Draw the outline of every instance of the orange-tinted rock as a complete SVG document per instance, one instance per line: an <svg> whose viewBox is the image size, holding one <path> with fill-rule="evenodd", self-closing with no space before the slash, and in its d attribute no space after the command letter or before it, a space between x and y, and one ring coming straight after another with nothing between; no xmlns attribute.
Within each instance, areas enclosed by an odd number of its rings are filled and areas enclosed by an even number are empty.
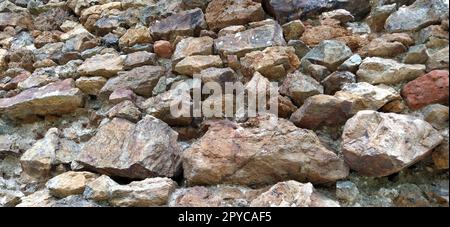
<svg viewBox="0 0 450 227"><path fill-rule="evenodd" d="M208 25L211 30L217 30L233 25L244 25L250 22L263 20L265 18L265 14L261 4L251 0L213 0L208 5L205 15Z"/></svg>
<svg viewBox="0 0 450 227"><path fill-rule="evenodd" d="M154 51L157 55L158 56L162 58L169 58L172 56L173 52L172 46L170 42L168 41L163 40L159 40L154 43Z"/></svg>

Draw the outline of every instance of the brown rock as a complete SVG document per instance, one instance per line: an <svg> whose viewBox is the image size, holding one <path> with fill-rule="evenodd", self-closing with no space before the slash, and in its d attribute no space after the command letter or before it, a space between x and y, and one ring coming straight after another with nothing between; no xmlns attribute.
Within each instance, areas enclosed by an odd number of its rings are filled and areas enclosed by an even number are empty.
<svg viewBox="0 0 450 227"><path fill-rule="evenodd" d="M119 103L126 100L134 101L136 100L136 96L132 90L124 88L118 88L114 90L109 97L109 102L115 104Z"/></svg>
<svg viewBox="0 0 450 227"><path fill-rule="evenodd" d="M172 57L173 64L175 64L182 60L186 57L194 55L213 55L213 48L214 40L210 37L190 37L183 39L177 43L175 51Z"/></svg>
<svg viewBox="0 0 450 227"><path fill-rule="evenodd" d="M305 30L305 26L303 24L300 20L295 20L287 23L282 26L284 36L287 41L292 40L297 40L301 37Z"/></svg>
<svg viewBox="0 0 450 227"><path fill-rule="evenodd" d="M115 76L119 71L123 70L123 59L120 55L112 54L107 53L102 55L96 55L92 57L87 59L78 67L78 71L81 76L102 76L108 78Z"/></svg>
<svg viewBox="0 0 450 227"><path fill-rule="evenodd" d="M279 90L280 94L285 95L291 98L294 103L298 106L301 106L308 97L323 93L323 89L322 85L312 78L312 77L305 75L298 71L287 75L287 77L284 81Z"/></svg>
<svg viewBox="0 0 450 227"><path fill-rule="evenodd" d="M46 186L52 196L61 198L66 197L70 195L82 194L84 190L86 185L96 177L96 175L92 173L88 172L77 172L69 171L52 178L46 184Z"/></svg>
<svg viewBox="0 0 450 227"><path fill-rule="evenodd" d="M306 45L311 46L315 46L325 40L331 40L340 37L347 36L351 35L349 31L348 31L344 28L338 25L332 25L334 26L326 25L320 25L315 27L307 26L305 31L302 36L301 39Z"/></svg>
<svg viewBox="0 0 450 227"><path fill-rule="evenodd" d="M92 95L98 95L101 89L105 84L107 80L103 77L81 77L75 81L76 87L77 87L82 91L87 94Z"/></svg>
<svg viewBox="0 0 450 227"><path fill-rule="evenodd" d="M125 70L129 70L134 68L139 67L146 65L156 65L157 63L156 54L145 51L136 51L138 52L131 53L127 55L124 61L124 68Z"/></svg>
<svg viewBox="0 0 450 227"><path fill-rule="evenodd" d="M176 64L174 70L176 72L183 75L187 75L191 76L193 75L201 72L201 70L212 67L223 67L223 63L220 57L221 56L213 55L196 55L194 56L189 56L185 58L181 61Z"/></svg>
<svg viewBox="0 0 450 227"><path fill-rule="evenodd" d="M214 0L209 3L205 13L205 17L209 27L209 29L217 31L225 27L233 25L244 25L251 22L255 21L259 21L265 19L265 14L261 4L250 0Z"/></svg>
<svg viewBox="0 0 450 227"><path fill-rule="evenodd" d="M173 52L171 43L168 41L163 40L159 40L154 43L154 51L159 57L164 58L169 58L171 57Z"/></svg>
<svg viewBox="0 0 450 227"><path fill-rule="evenodd" d="M153 37L156 40L160 40L162 39L172 41L178 36L198 36L202 29L206 28L206 24L202 10L197 8L192 10L184 11L178 13L165 18L159 21L156 21L150 29Z"/></svg>

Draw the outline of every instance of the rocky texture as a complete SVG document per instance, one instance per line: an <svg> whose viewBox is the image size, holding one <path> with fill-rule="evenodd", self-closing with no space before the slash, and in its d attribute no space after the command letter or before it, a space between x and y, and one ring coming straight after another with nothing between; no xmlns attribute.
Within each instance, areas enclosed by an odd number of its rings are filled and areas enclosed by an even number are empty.
<svg viewBox="0 0 450 227"><path fill-rule="evenodd" d="M178 135L168 125L151 116L146 116L136 124L134 124L124 119L116 118L105 124L100 127L97 133L84 147L77 158L78 162L89 168L108 175L142 179L153 176L166 176L170 177L176 175L179 170L181 149L176 141Z"/></svg>
<svg viewBox="0 0 450 227"><path fill-rule="evenodd" d="M299 106L309 97L315 95L323 93L323 87L313 78L309 76L305 75L298 71L295 72L290 74L289 73L280 88L280 94L284 95L289 96L296 105Z"/></svg>
<svg viewBox="0 0 450 227"><path fill-rule="evenodd" d="M178 36L194 36L199 34L201 29L206 28L206 22L204 18L204 15L201 9L194 9L192 10L184 11L173 15L156 22L150 29L153 38L157 40L163 39L166 40L174 40Z"/></svg>
<svg viewBox="0 0 450 227"><path fill-rule="evenodd" d="M250 0L213 0L208 5L206 11L205 16L209 29L214 30L219 30L226 27L233 25L244 25L250 22L259 21L265 19L265 14L261 4Z"/></svg>
<svg viewBox="0 0 450 227"><path fill-rule="evenodd" d="M323 65L332 71L335 71L339 65L340 65L352 55L351 49L341 42L328 40L326 41L322 41L318 46L313 49L307 54L304 56L303 60L307 60L315 64Z"/></svg>
<svg viewBox="0 0 450 227"><path fill-rule="evenodd" d="M411 109L418 109L431 104L435 103L448 104L449 100L449 72L442 70L435 70L412 81L405 85L402 90L402 95Z"/></svg>
<svg viewBox="0 0 450 227"><path fill-rule="evenodd" d="M119 71L123 70L123 61L122 57L117 55L111 54L106 54L102 55L97 55L88 59L81 65L77 69L81 76L102 76L108 78L115 76Z"/></svg>
<svg viewBox="0 0 450 227"><path fill-rule="evenodd" d="M413 164L429 155L433 148L440 144L443 138L431 125L424 121L409 116L390 113L382 113L367 110L358 112L354 117L347 121L342 136L342 149L346 163L353 169L364 175L380 177L389 175L397 172Z"/></svg>
<svg viewBox="0 0 450 227"><path fill-rule="evenodd" d="M172 62L177 63L185 58L189 56L196 55L213 55L213 48L214 40L210 37L205 36L207 37L201 37L197 38L191 37L184 39L177 43L175 50L172 56Z"/></svg>
<svg viewBox="0 0 450 227"><path fill-rule="evenodd" d="M196 73L200 73L201 70L212 67L222 67L223 63L220 57L216 55L198 55L194 56L190 56L183 59L183 60L176 64L174 71L180 74L186 75L190 75L191 76Z"/></svg>
<svg viewBox="0 0 450 227"><path fill-rule="evenodd" d="M62 198L71 195L81 194L84 190L89 181L93 181L96 176L95 174L88 172L66 172L51 179L45 184L48 189L50 194L56 197Z"/></svg>
<svg viewBox="0 0 450 227"><path fill-rule="evenodd" d="M251 119L245 124L239 125L226 121L218 122L210 126L208 132L183 153L183 164L184 174L189 185L198 185L224 183L229 183L243 185L257 185L274 183L289 178L301 181L310 181L316 183L332 182L347 176L348 170L344 162L336 155L321 144L318 138L313 132L298 128L283 119L276 120L273 116L268 115L259 118ZM212 165L216 167L213 170L207 167ZM254 171L260 173L255 176ZM310 160L304 163L306 159Z"/></svg>

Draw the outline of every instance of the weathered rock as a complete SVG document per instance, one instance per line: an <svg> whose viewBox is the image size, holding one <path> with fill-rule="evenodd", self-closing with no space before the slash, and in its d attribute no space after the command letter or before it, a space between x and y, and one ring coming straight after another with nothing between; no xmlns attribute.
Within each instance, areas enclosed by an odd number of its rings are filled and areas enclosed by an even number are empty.
<svg viewBox="0 0 450 227"><path fill-rule="evenodd" d="M80 195L71 195L56 201L50 206L52 207L102 207L102 206L92 201L88 200L87 200Z"/></svg>
<svg viewBox="0 0 450 227"><path fill-rule="evenodd" d="M110 202L113 206L126 207L144 207L161 206L166 205L169 197L176 188L178 184L172 180L168 178L149 178L144 180L132 182L127 185L115 185L111 190L111 198Z"/></svg>
<svg viewBox="0 0 450 227"><path fill-rule="evenodd" d="M21 201L21 197L24 197L24 194L21 192L20 191L0 189L0 207L13 207L20 203Z"/></svg>
<svg viewBox="0 0 450 227"><path fill-rule="evenodd" d="M398 192L398 196L394 199L394 202L395 206L400 207L430 207L431 205L427 198L425 197L424 193L419 186L418 186L414 184L402 184L397 187Z"/></svg>
<svg viewBox="0 0 450 227"><path fill-rule="evenodd" d="M327 67L330 71L334 71L346 60L353 55L351 49L344 44L338 41L331 40L327 40L321 42L318 46L314 48L307 54L306 54L302 60L308 60L314 64L318 64Z"/></svg>
<svg viewBox="0 0 450 227"><path fill-rule="evenodd" d="M447 46L446 48L442 49L435 53L430 55L430 56L426 64L427 70L428 71L439 69L448 69L449 67L449 47Z"/></svg>
<svg viewBox="0 0 450 227"><path fill-rule="evenodd" d="M422 45L418 45L410 47L408 51L403 58L403 63L408 64L425 64L427 61L429 57L428 50L427 52L427 48L425 45L421 44Z"/></svg>
<svg viewBox="0 0 450 227"><path fill-rule="evenodd" d="M301 36L305 30L305 26L303 24L300 20L294 20L283 25L282 27L284 36L287 41L294 40L298 40Z"/></svg>
<svg viewBox="0 0 450 227"><path fill-rule="evenodd" d="M434 70L429 73L418 78L410 82L403 87L402 91L402 95L411 109L419 109L427 105L435 103L448 104L449 100L449 72L444 70Z"/></svg>
<svg viewBox="0 0 450 227"><path fill-rule="evenodd" d="M197 185L225 183L254 186L279 182L288 178L303 181L310 181L316 183L323 183L337 180L347 176L348 170L344 162L331 151L327 149L320 143L318 138L313 132L295 127L293 124L283 119L277 119L272 115L265 115L258 118L252 118L246 123L239 125L226 121L220 121L209 126L208 132L183 153L183 164L184 174L189 185Z"/></svg>
<svg viewBox="0 0 450 227"><path fill-rule="evenodd" d="M276 24L269 24L249 29L245 31L220 37L214 41L215 48L220 54L224 56L231 55L236 55L239 57L243 57L247 53L258 50L261 50L267 47L274 46L282 46L286 45L286 43L283 36L282 29L279 25L275 23Z"/></svg>
<svg viewBox="0 0 450 227"><path fill-rule="evenodd" d="M115 118L109 122L101 126L96 134L83 148L77 158L77 162L100 173L116 176L143 179L147 177L160 176L166 176L170 177L174 176L178 173L180 165L180 157L181 149L177 143L177 133L172 130L168 125L157 119L151 116L146 116L136 124L134 124L125 119Z"/></svg>
<svg viewBox="0 0 450 227"><path fill-rule="evenodd" d="M321 194L316 191L311 183L303 184L292 180L278 183L273 186L267 191L263 193L251 202L250 206L255 207L340 207L339 203L328 198L322 195L313 195L316 194Z"/></svg>
<svg viewBox="0 0 450 227"><path fill-rule="evenodd" d="M446 12L448 16L448 4L446 5L444 1L438 0L419 0L410 6L404 6L399 8L398 11L390 15L386 20L385 29L390 32L417 31L422 28L435 23L440 22L441 18Z"/></svg>
<svg viewBox="0 0 450 227"><path fill-rule="evenodd" d="M173 52L171 43L168 41L163 40L159 40L154 43L154 51L159 57L164 58L169 58L172 56Z"/></svg>
<svg viewBox="0 0 450 227"><path fill-rule="evenodd" d="M183 75L187 75L191 76L195 74L200 73L201 70L212 67L222 67L223 63L220 57L221 56L213 55L197 55L193 56L189 56L185 58L176 64L174 70L176 72Z"/></svg>
<svg viewBox="0 0 450 227"><path fill-rule="evenodd" d="M133 46L137 44L142 44L149 43L153 42L152 38L148 29L144 27L139 27L141 28L134 28L128 29L124 35L119 39L119 47L123 48L128 46L129 47Z"/></svg>
<svg viewBox="0 0 450 227"><path fill-rule="evenodd" d="M217 36L220 37L228 35L235 34L239 32L245 31L246 29L246 27L242 25L236 25L234 26L229 26L222 29L218 32Z"/></svg>
<svg viewBox="0 0 450 227"><path fill-rule="evenodd" d="M320 44L322 42L328 40L332 40L336 39L340 37L343 37L351 35L350 31L349 31L343 27L337 24L326 25L325 23L325 25L321 25L313 27L310 26L306 27L306 29L301 38L302 41L309 46L316 46Z"/></svg>
<svg viewBox="0 0 450 227"><path fill-rule="evenodd" d="M30 29L34 28L33 21L30 14L26 13L21 13L5 12L1 12L0 15L0 29L2 30L9 26L15 27L19 27L32 30Z"/></svg>
<svg viewBox="0 0 450 227"><path fill-rule="evenodd" d="M235 25L244 25L251 22L255 21L259 21L265 19L265 14L261 4L250 0L212 0L208 5L206 11L205 16L209 29L217 31L228 26Z"/></svg>
<svg viewBox="0 0 450 227"><path fill-rule="evenodd" d="M342 150L346 161L352 169L363 175L379 177L389 175L397 172L413 164L427 156L431 150L442 142L443 138L431 125L424 121L406 115L402 115L391 113L381 113L374 111L367 110L358 112L354 117L348 120L344 128L342 139Z"/></svg>
<svg viewBox="0 0 450 227"><path fill-rule="evenodd" d="M85 185L85 189L83 193L83 196L88 199L91 199L95 201L106 201L110 199L112 190L113 187L118 185L116 182L106 175L103 175L99 177L90 181Z"/></svg>
<svg viewBox="0 0 450 227"><path fill-rule="evenodd" d="M160 66L144 66L135 68L130 71L122 72L116 77L109 79L103 87L99 93L105 97L110 95L114 90L119 89L129 89L136 93L136 94L148 97L152 96L152 92L154 88L158 82L159 78L164 75L164 68Z"/></svg>
<svg viewBox="0 0 450 227"><path fill-rule="evenodd" d="M352 202L357 199L359 195L359 191L358 188L353 182L349 181L338 181L336 184L336 197L341 200L345 200L347 202Z"/></svg>
<svg viewBox="0 0 450 227"><path fill-rule="evenodd" d="M251 201L257 197L260 194L261 190L244 187L240 186L219 185L217 186L212 186L208 187L198 186L177 189L170 197L169 204L167 204L171 207L245 207L249 205Z"/></svg>
<svg viewBox="0 0 450 227"><path fill-rule="evenodd" d="M443 142L437 147L434 150L432 154L432 158L435 166L437 169L449 169L449 143L448 128L443 135L444 139ZM447 119L447 123L448 125L448 121Z"/></svg>
<svg viewBox="0 0 450 227"><path fill-rule="evenodd" d="M405 37L402 39L409 39L406 43L401 40L402 37L398 37L397 39L394 37L390 37L385 35L379 38L373 40L368 44L367 48L367 52L369 56L384 57L388 58L390 57L394 57L407 51L408 50L407 46L414 42L409 35L408 35L404 33L397 33L394 35L403 36ZM388 35L392 36L395 34L390 34Z"/></svg>
<svg viewBox="0 0 450 227"><path fill-rule="evenodd" d="M279 90L280 94L285 95L291 98L294 103L298 106L302 105L305 100L309 97L323 93L323 86L311 77L303 74L298 71L287 75L287 77L284 81Z"/></svg>
<svg viewBox="0 0 450 227"><path fill-rule="evenodd" d="M56 201L57 200L53 197L52 197L48 190L44 189L33 193L27 196L22 197L21 199L21 203L17 204L16 207L49 207L53 205Z"/></svg>
<svg viewBox="0 0 450 227"><path fill-rule="evenodd" d="M137 122L140 118L141 117L141 113L139 109L134 105L132 101L128 100L126 100L121 102L112 108L108 111L108 116L109 118L113 118L117 117L126 119L133 122Z"/></svg>
<svg viewBox="0 0 450 227"><path fill-rule="evenodd" d="M119 71L123 70L123 59L121 56L113 54L105 54L101 55L97 55L87 59L83 63L83 64L78 67L78 71L81 76L102 76L108 78L115 76Z"/></svg>
<svg viewBox="0 0 450 227"><path fill-rule="evenodd" d="M300 66L300 62L298 58L295 53L295 49L292 47L269 47L261 51L257 51L251 52L245 55L245 57L241 58L241 62L245 75L249 77L253 75L256 71L260 73L267 78L272 80L276 80L284 78L287 74L296 70Z"/></svg>
<svg viewBox="0 0 450 227"><path fill-rule="evenodd" d="M81 77L75 81L75 85L83 92L90 95L98 95L101 89L105 84L108 81L103 77Z"/></svg>
<svg viewBox="0 0 450 227"><path fill-rule="evenodd" d="M324 92L325 94L334 95L337 91L341 90L342 86L346 84L347 83L356 83L356 77L353 73L346 71L336 71L321 81L321 83L324 87Z"/></svg>
<svg viewBox="0 0 450 227"><path fill-rule="evenodd" d="M139 67L146 65L156 65L157 61L156 56L156 54L145 51L139 51L137 52L131 53L127 55L123 62L125 70L129 70L134 68Z"/></svg>
<svg viewBox="0 0 450 227"><path fill-rule="evenodd" d="M402 82L407 81L413 80L425 73L425 66L417 64L413 65L403 64L391 59L386 59L375 57L372 57L364 59L357 72L357 80L361 82L367 82L373 84L394 84Z"/></svg>
<svg viewBox="0 0 450 227"><path fill-rule="evenodd" d="M393 88L384 85L380 85L374 86L365 82L361 82L359 83L354 83L346 84L343 86L341 91L336 92L335 97L352 103L349 112L352 115L362 110L378 110L386 104L395 100L401 99L400 95Z"/></svg>
<svg viewBox="0 0 450 227"><path fill-rule="evenodd" d="M297 126L301 128L311 129L315 129L324 126L332 126L330 127L338 126L345 123L349 116L350 111L351 107L351 103L345 100L339 99L332 96L326 95L314 95L316 96L309 97L304 103L296 112L292 114L290 120Z"/></svg>
<svg viewBox="0 0 450 227"><path fill-rule="evenodd" d="M72 112L74 110L82 106L83 102L82 97L82 93L78 88L74 88L74 83L73 79L66 79L66 80L55 82L39 88L32 88L24 91L13 97L0 99L0 111L9 116L16 118L24 118L31 115L63 114Z"/></svg>
<svg viewBox="0 0 450 227"><path fill-rule="evenodd" d="M187 57L189 56L196 55L213 55L213 47L214 41L212 38L208 37L199 37L197 38L193 37L189 37L184 39L177 43L176 48L172 56L173 65L174 64L175 64Z"/></svg>
<svg viewBox="0 0 450 227"><path fill-rule="evenodd" d="M200 78L203 83L214 82L219 83L223 89L225 88L225 84L228 82L234 82L238 81L238 77L233 69L229 68L207 68L209 69L202 70L199 75Z"/></svg>
<svg viewBox="0 0 450 227"><path fill-rule="evenodd" d="M159 40L161 39L168 40L174 40L178 36L198 36L201 30L205 28L206 24L203 13L201 9L194 9L192 10L184 11L173 15L156 22L150 29L152 35L155 40Z"/></svg>
<svg viewBox="0 0 450 227"><path fill-rule="evenodd" d="M356 73L361 63L362 63L362 59L360 55L356 54L354 54L338 67L338 70L343 71L349 71L353 73Z"/></svg>
<svg viewBox="0 0 450 227"><path fill-rule="evenodd" d="M294 47L296 55L297 55L299 59L303 58L310 50L310 48L304 43L300 40L289 40L288 45Z"/></svg>
<svg viewBox="0 0 450 227"><path fill-rule="evenodd" d="M390 15L396 11L396 6L395 4L391 4L389 5L383 5L375 7L372 8L370 15L366 18L367 23L370 27L373 32L380 32L384 29L385 23L387 19Z"/></svg>
<svg viewBox="0 0 450 227"><path fill-rule="evenodd" d="M449 121L449 108L450 107L439 104L431 104L422 109L423 116L424 120L431 124L434 128L439 129L444 129L448 127Z"/></svg>
<svg viewBox="0 0 450 227"><path fill-rule="evenodd" d="M327 19L325 18L333 19L339 21L341 24L345 24L354 20L355 19L353 15L348 11L344 9L339 9L335 10L322 13L321 18Z"/></svg>
<svg viewBox="0 0 450 227"><path fill-rule="evenodd" d="M96 175L92 173L88 172L77 172L69 171L52 178L46 183L46 187L49 191L51 195L60 198L66 197L70 195L82 194L84 190L86 185L96 177Z"/></svg>

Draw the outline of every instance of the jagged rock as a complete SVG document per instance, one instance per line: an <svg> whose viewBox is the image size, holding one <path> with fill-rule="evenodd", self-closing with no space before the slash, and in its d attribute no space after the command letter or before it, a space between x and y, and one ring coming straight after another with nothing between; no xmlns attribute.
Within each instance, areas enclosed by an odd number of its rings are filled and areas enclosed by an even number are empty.
<svg viewBox="0 0 450 227"><path fill-rule="evenodd" d="M314 95L316 96L309 97L304 103L297 111L293 113L290 119L295 125L301 128L311 129L315 129L319 127L326 126L338 126L345 123L349 117L349 113L351 108L351 103L348 101L336 98L332 96L326 95Z"/></svg>
<svg viewBox="0 0 450 227"><path fill-rule="evenodd" d="M448 69L449 67L449 47L447 46L448 47L444 48L433 54L431 54L426 64L427 71L429 71L439 69Z"/></svg>
<svg viewBox="0 0 450 227"><path fill-rule="evenodd" d="M282 46L286 45L283 35L282 29L279 25L275 23L276 24L268 24L246 30L246 31L235 33L237 34L231 34L220 37L214 41L214 45L216 50L223 56L232 55L236 55L239 57L243 57L247 53L258 50L261 50L267 47L274 46Z"/></svg>
<svg viewBox="0 0 450 227"><path fill-rule="evenodd" d="M85 185L85 189L83 193L83 196L88 199L89 199L96 201L106 201L110 199L111 197L111 192L113 187L119 184L116 183L116 182L106 175L103 175L89 182Z"/></svg>
<svg viewBox="0 0 450 227"><path fill-rule="evenodd" d="M310 50L310 49L303 41L299 40L289 40L288 45L294 47L296 55L297 55L299 59L303 58Z"/></svg>
<svg viewBox="0 0 450 227"><path fill-rule="evenodd" d="M447 13L448 16L448 3L447 5L441 0L418 0L410 6L404 6L399 8L398 11L390 15L386 20L385 29L390 32L417 31L422 28L427 26L441 21L441 17Z"/></svg>
<svg viewBox="0 0 450 227"><path fill-rule="evenodd" d="M373 7L371 11L369 16L367 18L367 23L370 27L373 32L380 32L384 29L385 23L387 19L390 15L396 11L396 5L394 4L391 4L387 5L382 5L375 7Z"/></svg>
<svg viewBox="0 0 450 227"><path fill-rule="evenodd" d="M216 186L212 186L208 187L198 186L177 189L170 197L168 206L173 207L241 207L245 207L249 205L251 201L257 197L261 193L261 189L253 189L245 187L239 186L220 185Z"/></svg>
<svg viewBox="0 0 450 227"><path fill-rule="evenodd" d="M77 87L83 92L90 95L98 95L101 89L105 84L108 81L103 77L81 77L75 81L76 87Z"/></svg>
<svg viewBox="0 0 450 227"><path fill-rule="evenodd" d="M22 197L21 199L21 203L17 204L16 207L49 207L53 205L56 201L56 198L52 197L48 190L44 189L39 191L38 191L26 196Z"/></svg>
<svg viewBox="0 0 450 227"><path fill-rule="evenodd" d="M220 37L228 35L235 34L239 32L245 31L246 29L246 27L242 25L236 25L234 26L229 26L222 29L218 32L217 36Z"/></svg>
<svg viewBox="0 0 450 227"><path fill-rule="evenodd" d="M284 36L287 41L294 40L298 40L301 36L305 30L305 26L303 24L300 20L294 20L283 25L282 27Z"/></svg>
<svg viewBox="0 0 450 227"><path fill-rule="evenodd" d="M250 206L255 207L340 207L339 203L328 198L322 195L316 191L311 183L303 184L292 180L278 183L273 186L267 191L263 193L251 202Z"/></svg>
<svg viewBox="0 0 450 227"><path fill-rule="evenodd" d="M278 182L287 178L318 183L331 182L346 177L348 173L348 169L343 161L331 151L327 149L320 143L318 138L313 132L295 127L293 124L283 119L277 119L272 115L265 115L258 118L252 118L247 122L240 125L227 121L220 121L209 126L208 132L183 153L183 163L184 175L187 180L188 185L218 184L219 183L230 184L249 185L253 186Z"/></svg>
<svg viewBox="0 0 450 227"><path fill-rule="evenodd" d="M92 201L87 200L85 199L80 195L71 195L56 201L50 206L52 207L102 207L102 206Z"/></svg>
<svg viewBox="0 0 450 227"><path fill-rule="evenodd" d="M446 131L445 129L445 133L442 134L444 138L443 142L437 147L434 150L432 154L432 158L435 166L437 169L449 169L449 140L448 127ZM448 114L447 115L447 125L448 123ZM447 111L448 113L448 108L447 107Z"/></svg>
<svg viewBox="0 0 450 227"><path fill-rule="evenodd" d="M194 9L192 10L184 11L173 15L156 22L150 29L152 35L155 40L161 40L159 39L170 40L174 40L178 36L198 36L202 29L206 28L206 24L203 13L201 9Z"/></svg>
<svg viewBox="0 0 450 227"><path fill-rule="evenodd" d="M19 27L31 30L34 26L33 21L30 14L23 12L24 13L4 12L0 12L0 30L2 30L9 26L15 27Z"/></svg>
<svg viewBox="0 0 450 227"><path fill-rule="evenodd" d="M46 187L49 191L51 195L56 196L54 197L62 198L66 197L70 195L74 195L83 193L86 185L96 177L96 175L92 173L88 172L77 172L69 171L52 178L46 183Z"/></svg>
<svg viewBox="0 0 450 227"><path fill-rule="evenodd" d="M24 118L31 115L64 114L68 113L83 105L82 93L79 89L74 87L74 83L73 79L66 79L66 80L55 82L39 88L32 88L24 91L13 97L0 99L0 109L3 113L15 118Z"/></svg>
<svg viewBox="0 0 450 227"><path fill-rule="evenodd" d="M173 49L171 43L168 41L163 40L159 40L154 43L154 51L159 57L164 58L169 58L171 57L173 53Z"/></svg>
<svg viewBox="0 0 450 227"><path fill-rule="evenodd" d="M403 63L408 64L425 64L427 61L429 57L429 56L426 45L420 44L422 45L418 45L410 47L408 51L403 58Z"/></svg>
<svg viewBox="0 0 450 227"><path fill-rule="evenodd" d="M370 57L365 59L364 59L357 72L357 80L361 82L367 82L371 84L394 84L415 79L425 73L425 65L414 64L416 65L403 64L391 59L385 59L377 57Z"/></svg>
<svg viewBox="0 0 450 227"><path fill-rule="evenodd" d="M287 74L296 70L300 66L300 62L298 58L295 53L295 49L292 47L269 47L261 51L256 51L248 53L241 59L241 64L243 68L244 72L246 76L251 77L256 71L260 73L267 78L272 80L276 80L284 78Z"/></svg>
<svg viewBox="0 0 450 227"><path fill-rule="evenodd" d="M171 177L176 175L179 171L181 149L177 142L177 133L172 130L168 125L157 119L148 115L136 124L134 124L125 119L115 118L109 122L101 126L95 136L91 138L81 151L76 161L89 168L101 173L116 176L141 179L154 176L166 176Z"/></svg>
<svg viewBox="0 0 450 227"><path fill-rule="evenodd" d="M321 42L329 40L331 41L340 37L343 37L351 35L350 31L349 31L343 27L338 24L325 24L313 27L311 26L307 26L305 31L302 36L301 39L304 43L311 47L319 45Z"/></svg>
<svg viewBox="0 0 450 227"><path fill-rule="evenodd" d="M402 95L411 109L419 109L427 105L435 103L448 104L449 94L449 72L444 70L434 70L429 73L418 78L410 82L403 87L402 91Z"/></svg>
<svg viewBox="0 0 450 227"><path fill-rule="evenodd" d="M392 88L388 86L384 85L380 85L374 86L365 82L356 83L346 84L342 87L342 90L337 92L335 95L336 98L347 101L351 103L351 107L348 112L352 115L362 110L378 110L386 104L395 100L401 99L400 95Z"/></svg>
<svg viewBox="0 0 450 227"><path fill-rule="evenodd" d="M141 113L139 109L134 105L132 101L128 100L126 100L121 102L112 108L108 111L108 116L109 118L113 118L117 117L126 119L133 122L137 122L140 118L141 117Z"/></svg>
<svg viewBox="0 0 450 227"><path fill-rule="evenodd" d="M209 69L202 70L199 75L200 78L203 83L205 83L205 86L207 86L206 84L210 82L213 82L218 83L221 85L222 89L225 89L225 84L228 82L234 82L238 81L238 77L233 69L229 68L207 68Z"/></svg>
<svg viewBox="0 0 450 227"><path fill-rule="evenodd" d="M344 200L348 202L352 202L356 200L358 197L360 193L358 188L353 182L349 181L338 181L336 184L336 197L339 199Z"/></svg>
<svg viewBox="0 0 450 227"><path fill-rule="evenodd" d="M138 44L152 43L153 42L152 38L148 29L144 27L139 27L141 28L134 28L128 29L124 35L119 39L119 47L123 48L126 47L130 47L135 45Z"/></svg>
<svg viewBox="0 0 450 227"><path fill-rule="evenodd" d="M81 76L102 76L108 78L115 76L119 71L123 70L123 59L121 56L113 54L105 54L101 55L97 55L87 59L78 67L78 71Z"/></svg>
<svg viewBox="0 0 450 227"><path fill-rule="evenodd" d="M173 65L179 62L185 58L189 56L196 55L213 55L213 47L214 41L212 38L208 37L189 37L184 39L177 43L175 50L172 56Z"/></svg>
<svg viewBox="0 0 450 227"><path fill-rule="evenodd" d="M164 68L160 66L144 66L135 68L130 71L121 72L117 77L112 78L108 80L99 93L105 97L110 95L114 90L119 89L129 89L139 95L147 97L152 96L152 92L158 81L164 74Z"/></svg>
<svg viewBox="0 0 450 227"><path fill-rule="evenodd" d="M358 54L354 54L338 67L338 70L343 71L349 71L355 74L362 62L362 59L360 55Z"/></svg>
<svg viewBox="0 0 450 227"><path fill-rule="evenodd" d="M325 94L334 95L337 91L341 90L342 86L346 84L347 83L356 83L356 77L353 73L346 71L336 71L321 81L321 83L324 87L324 92Z"/></svg>
<svg viewBox="0 0 450 227"><path fill-rule="evenodd" d="M131 53L127 55L123 62L125 70L129 70L134 68L139 67L146 65L156 65L157 61L156 56L156 54L145 51L139 51L137 52Z"/></svg>
<svg viewBox="0 0 450 227"><path fill-rule="evenodd" d="M379 38L373 40L368 44L367 49L368 56L387 57L385 58L394 57L407 51L408 50L408 46L414 43L414 41L408 34L404 33L397 33L393 34L384 35Z"/></svg>
<svg viewBox="0 0 450 227"><path fill-rule="evenodd" d="M348 11L344 9L339 9L335 10L322 13L321 18L328 18L333 19L338 21L342 24L345 24L354 20L355 19L353 15Z"/></svg>
<svg viewBox="0 0 450 227"><path fill-rule="evenodd" d="M136 99L136 95L132 90L125 88L117 88L119 89L115 89L111 94L108 99L109 102L113 104L116 104L126 100L129 100L134 102Z"/></svg>
<svg viewBox="0 0 450 227"><path fill-rule="evenodd" d="M439 129L444 129L448 126L449 122L449 108L450 107L439 104L431 104L422 109L424 120L431 124L434 128Z"/></svg>
<svg viewBox="0 0 450 227"><path fill-rule="evenodd" d="M314 64L318 64L327 67L330 71L334 71L346 60L353 55L351 49L344 44L338 41L331 40L327 40L321 42L318 46L314 48L307 54L306 54L302 60L308 60Z"/></svg>
<svg viewBox="0 0 450 227"><path fill-rule="evenodd" d="M298 71L287 75L287 77L284 81L279 90L280 94L285 95L291 98L294 103L298 106L302 105L305 100L309 97L315 95L323 93L323 86L318 82L311 77L307 75L305 75Z"/></svg>
<svg viewBox="0 0 450 227"><path fill-rule="evenodd" d="M24 195L23 193L19 191L0 189L0 207L13 207L20 203L21 202L21 198L25 196Z"/></svg>
<svg viewBox="0 0 450 227"><path fill-rule="evenodd" d="M208 5L206 11L205 16L209 29L217 31L228 26L235 25L244 25L251 22L255 21L259 21L265 19L265 13L260 3L249 0L212 0Z"/></svg>
<svg viewBox="0 0 450 227"><path fill-rule="evenodd" d="M212 67L222 67L223 63L219 55L196 55L194 56L189 56L185 58L176 64L174 70L176 72L183 75L187 75L191 76L195 74L200 73L201 70Z"/></svg>
<svg viewBox="0 0 450 227"><path fill-rule="evenodd" d="M376 177L387 176L397 172L415 163L430 154L431 150L442 142L443 138L431 125L424 121L410 116L391 113L381 113L369 110L359 112L352 118L347 121L342 136L342 151L346 161L352 169L356 170L359 174Z"/></svg>

